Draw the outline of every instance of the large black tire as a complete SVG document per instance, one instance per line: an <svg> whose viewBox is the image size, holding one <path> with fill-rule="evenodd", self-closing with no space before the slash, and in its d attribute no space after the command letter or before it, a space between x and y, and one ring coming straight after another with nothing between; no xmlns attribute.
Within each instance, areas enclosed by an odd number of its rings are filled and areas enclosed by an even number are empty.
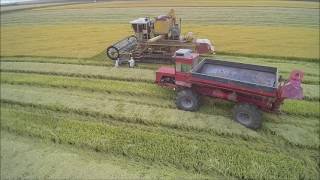
<svg viewBox="0 0 320 180"><path fill-rule="evenodd" d="M112 60L117 60L120 56L119 50L115 47L113 46L111 46L107 48L106 53L108 57Z"/></svg>
<svg viewBox="0 0 320 180"><path fill-rule="evenodd" d="M243 125L248 128L253 129L259 129L262 125L262 118L261 120L262 115L261 111L255 106L254 105L246 104L238 104L234 107L233 112L233 116L235 121Z"/></svg>
<svg viewBox="0 0 320 180"><path fill-rule="evenodd" d="M194 92L190 89L183 89L177 93L176 104L177 108L182 110L189 111L196 111L199 107L199 96Z"/></svg>

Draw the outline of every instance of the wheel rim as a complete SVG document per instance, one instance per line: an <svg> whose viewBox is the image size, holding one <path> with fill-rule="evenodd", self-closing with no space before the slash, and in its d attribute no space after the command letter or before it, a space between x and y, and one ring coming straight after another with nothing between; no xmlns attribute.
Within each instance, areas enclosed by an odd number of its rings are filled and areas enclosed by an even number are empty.
<svg viewBox="0 0 320 180"><path fill-rule="evenodd" d="M118 58L119 58L119 52L117 48L113 47L109 47L107 50L107 54L110 59L115 60Z"/></svg>
<svg viewBox="0 0 320 180"><path fill-rule="evenodd" d="M237 120L243 124L247 125L250 124L251 120L250 115L248 113L244 112L239 112L237 115Z"/></svg>
<svg viewBox="0 0 320 180"><path fill-rule="evenodd" d="M183 98L182 102L182 106L189 109L190 108L192 108L194 103L192 99L193 98L188 97L184 97L186 98Z"/></svg>

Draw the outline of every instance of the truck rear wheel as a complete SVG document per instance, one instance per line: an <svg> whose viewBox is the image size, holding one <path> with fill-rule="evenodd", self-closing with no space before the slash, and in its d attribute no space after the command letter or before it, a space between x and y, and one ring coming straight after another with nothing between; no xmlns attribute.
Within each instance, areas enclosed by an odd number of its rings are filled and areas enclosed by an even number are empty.
<svg viewBox="0 0 320 180"><path fill-rule="evenodd" d="M234 120L248 128L253 129L257 129L261 127L262 123L261 116L262 116L261 112L256 106L248 104L239 104L234 107L233 114Z"/></svg>
<svg viewBox="0 0 320 180"><path fill-rule="evenodd" d="M176 105L178 108L179 109L187 111L194 111L198 109L199 107L199 98L197 94L190 89L184 89L180 91L179 91L177 95L176 101Z"/></svg>

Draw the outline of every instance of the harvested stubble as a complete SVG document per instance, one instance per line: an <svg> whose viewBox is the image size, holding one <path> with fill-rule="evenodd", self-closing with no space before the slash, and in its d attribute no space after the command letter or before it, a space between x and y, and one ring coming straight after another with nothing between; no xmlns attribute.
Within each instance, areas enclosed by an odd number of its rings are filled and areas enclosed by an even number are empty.
<svg viewBox="0 0 320 180"><path fill-rule="evenodd" d="M147 131L137 128L132 128L124 126L117 126L91 121L83 121L73 116L62 114L58 115L49 111L40 112L33 109L15 109L5 107L1 107L1 120L2 128L22 134L38 137L45 139L50 139L56 142L91 148L103 152L126 156L133 159L159 162L172 164L179 168L184 168L199 173L214 174L218 173L222 175L248 179L279 178L291 179L306 178L314 178L318 175L313 161L299 159L300 156L295 157L291 157L287 154L282 152L266 152L253 150L243 146L241 147L220 142L198 141L169 133L165 133L157 131Z"/></svg>

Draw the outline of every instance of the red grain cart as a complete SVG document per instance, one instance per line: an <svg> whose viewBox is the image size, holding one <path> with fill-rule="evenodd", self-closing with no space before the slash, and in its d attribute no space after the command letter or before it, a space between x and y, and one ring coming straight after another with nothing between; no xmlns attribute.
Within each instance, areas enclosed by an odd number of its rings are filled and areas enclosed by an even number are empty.
<svg viewBox="0 0 320 180"><path fill-rule="evenodd" d="M176 105L180 109L188 111L196 111L199 107L199 99L200 95L213 97L236 102L233 112L234 120L247 127L253 129L260 128L262 123L261 118L261 110L269 112L275 112L279 111L280 106L286 98L295 99L301 99L304 95L301 87L301 83L303 76L303 72L296 70L291 73L289 81L279 82L278 72L277 68L271 67L217 60L207 59L203 59L199 64L199 54L194 53L190 50L186 49L181 49L175 52L175 68L169 67L161 67L156 73L156 82L158 85L171 88L177 91Z"/></svg>

